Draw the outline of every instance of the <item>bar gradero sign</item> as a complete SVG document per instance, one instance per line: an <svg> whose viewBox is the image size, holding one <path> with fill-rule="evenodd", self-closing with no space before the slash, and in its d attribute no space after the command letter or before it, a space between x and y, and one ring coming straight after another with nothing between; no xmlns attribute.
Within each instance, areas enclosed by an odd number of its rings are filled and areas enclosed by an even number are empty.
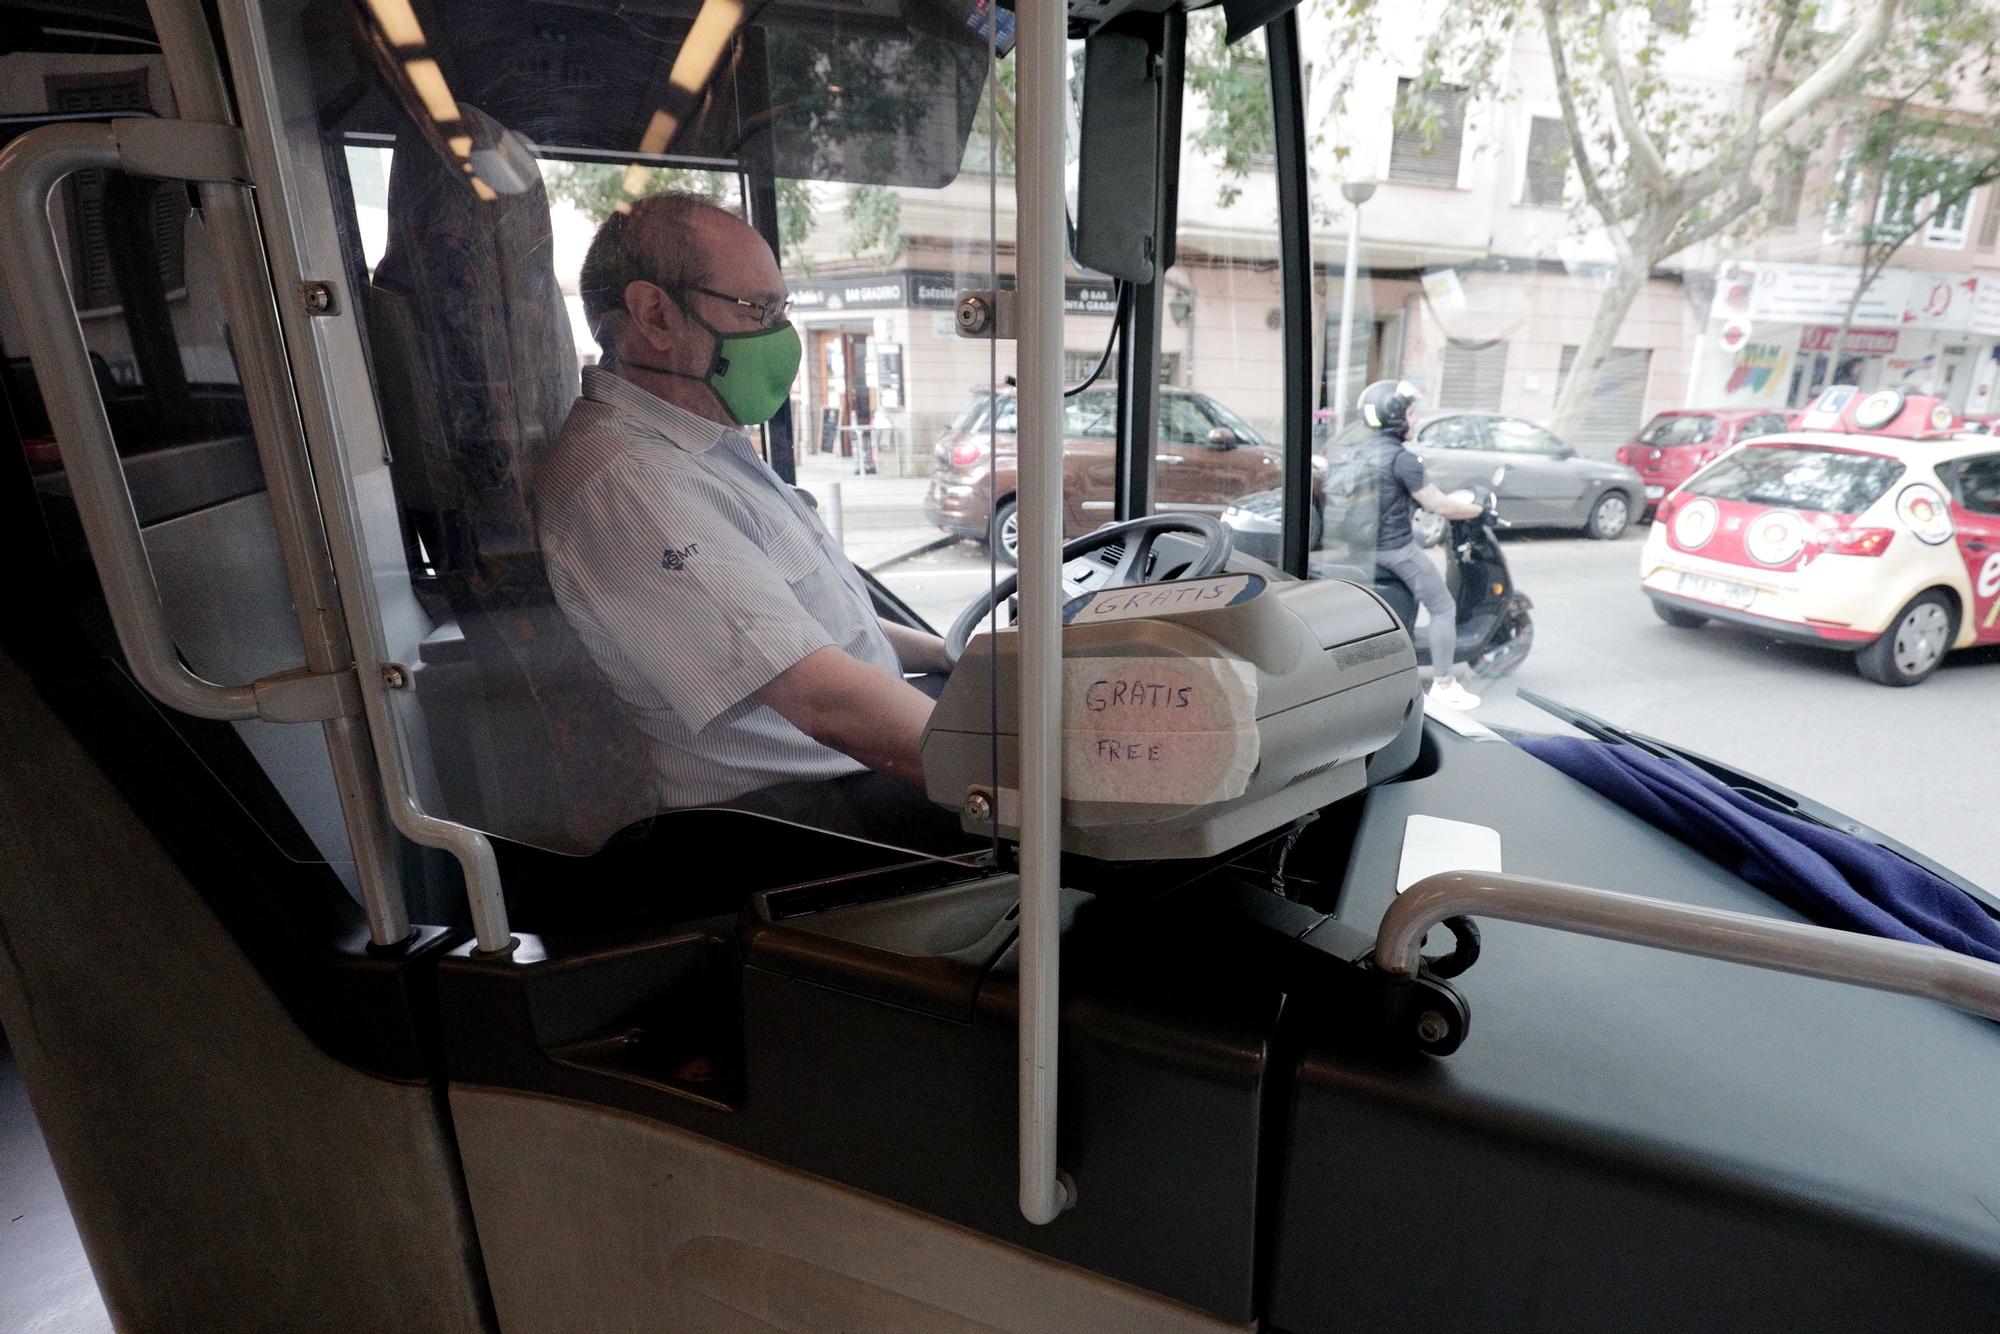
<svg viewBox="0 0 2000 1334"><path fill-rule="evenodd" d="M906 308L948 310L955 308L960 288L980 286L980 275L913 270L896 272L846 275L792 285L793 309L802 314ZM1065 283L1065 311L1073 315L1112 315L1116 308L1116 289L1110 281L1071 280ZM1000 275L997 282L1002 289L1012 289L1016 283L1011 275Z"/></svg>

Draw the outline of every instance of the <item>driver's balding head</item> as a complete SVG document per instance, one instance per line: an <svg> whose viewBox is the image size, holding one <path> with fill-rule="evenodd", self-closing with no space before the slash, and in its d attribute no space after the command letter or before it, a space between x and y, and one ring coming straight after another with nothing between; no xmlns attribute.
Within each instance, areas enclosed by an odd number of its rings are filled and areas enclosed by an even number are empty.
<svg viewBox="0 0 2000 1334"><path fill-rule="evenodd" d="M608 358L615 355L621 327L630 311L627 290L637 281L672 292L700 286L755 295L783 294L783 283L769 246L745 221L715 201L689 192L669 192L648 196L619 207L600 226L584 259L578 285L587 321Z"/></svg>

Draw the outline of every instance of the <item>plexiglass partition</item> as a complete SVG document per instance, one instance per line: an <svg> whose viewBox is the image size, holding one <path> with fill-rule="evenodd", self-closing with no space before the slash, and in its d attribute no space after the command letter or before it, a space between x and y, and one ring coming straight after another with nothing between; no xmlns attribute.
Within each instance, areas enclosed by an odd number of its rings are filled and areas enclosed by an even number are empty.
<svg viewBox="0 0 2000 1334"><path fill-rule="evenodd" d="M983 6L929 0L835 11L803 6L377 3L272 4L261 11L285 127L302 256L344 295L315 327L344 393L336 408L379 618L387 701L415 795L426 813L515 842L576 855L647 836L661 813L726 806L937 856L976 852L982 841L923 795L915 740L950 667L923 618L881 591L898 566L954 537L930 495L932 443L950 422L983 422L988 458L1010 368L995 342L959 338L950 318L960 292L1001 287L1011 240L1007 19L995 33ZM994 579L990 542L965 545L945 598L920 607L936 621ZM990 469L959 497L989 516L1004 503Z"/></svg>

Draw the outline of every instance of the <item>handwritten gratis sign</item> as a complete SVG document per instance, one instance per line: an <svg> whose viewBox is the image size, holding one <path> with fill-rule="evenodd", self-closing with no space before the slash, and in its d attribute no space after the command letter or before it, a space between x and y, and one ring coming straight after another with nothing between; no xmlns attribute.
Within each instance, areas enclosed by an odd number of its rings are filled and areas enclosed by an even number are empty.
<svg viewBox="0 0 2000 1334"><path fill-rule="evenodd" d="M1261 594L1266 584L1261 576L1248 573L1137 586L1125 586L1076 598L1065 606L1064 617L1065 624L1083 624L1160 616L1183 612L1204 611L1239 605Z"/></svg>
<svg viewBox="0 0 2000 1334"><path fill-rule="evenodd" d="M1063 723L1064 796L1071 800L1194 806L1241 797L1259 760L1260 738L1256 723L1257 677L1252 664L1225 658L1139 657L1090 657L1064 660Z"/></svg>

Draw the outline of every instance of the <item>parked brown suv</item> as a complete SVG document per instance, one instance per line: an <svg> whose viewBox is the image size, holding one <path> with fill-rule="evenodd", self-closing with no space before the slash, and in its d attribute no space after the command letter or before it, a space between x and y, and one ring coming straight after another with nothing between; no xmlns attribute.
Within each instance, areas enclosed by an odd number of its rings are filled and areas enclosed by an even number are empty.
<svg viewBox="0 0 2000 1334"><path fill-rule="evenodd" d="M1154 497L1156 511L1198 510L1218 515L1233 499L1282 484L1282 451L1227 408L1200 392L1168 388L1161 391L1158 443L1155 456ZM994 395L979 393L963 407L934 447L934 477L923 506L927 520L958 536L991 543L1002 561L1016 564L1018 549L1016 506L1016 398L1010 390ZM1080 536L1113 519L1116 391L1108 385L1065 399L1064 478L1064 536Z"/></svg>

